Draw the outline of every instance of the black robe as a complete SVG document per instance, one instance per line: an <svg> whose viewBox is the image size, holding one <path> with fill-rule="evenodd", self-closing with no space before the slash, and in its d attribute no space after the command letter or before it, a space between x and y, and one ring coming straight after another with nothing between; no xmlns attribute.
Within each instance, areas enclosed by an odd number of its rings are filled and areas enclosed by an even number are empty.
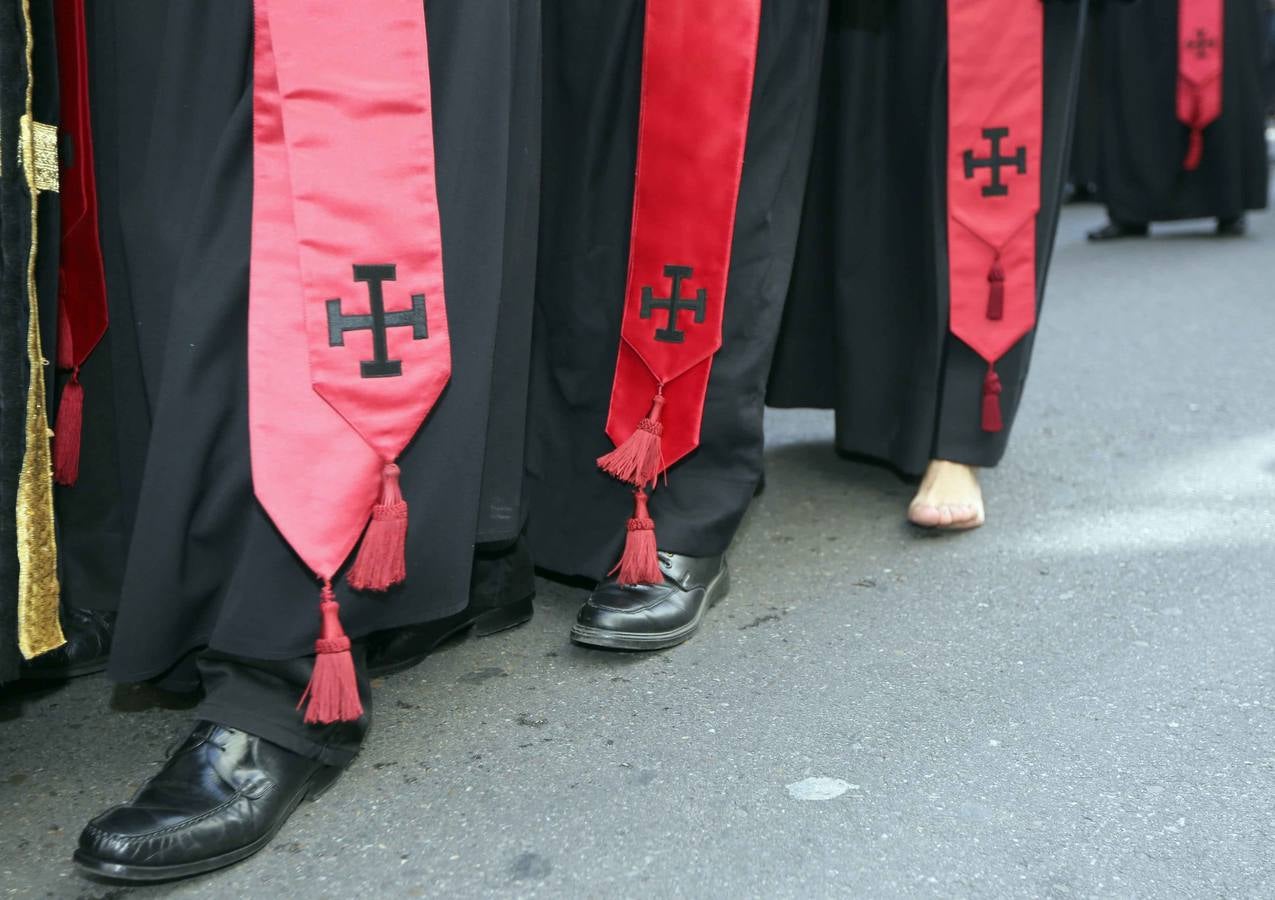
<svg viewBox="0 0 1275 900"><path fill-rule="evenodd" d="M1205 217L1231 218L1266 206L1268 173L1261 69L1264 16L1260 0L1229 0L1225 2L1222 116L1204 130L1204 149L1200 167L1192 173L1181 168L1187 148L1188 129L1175 116L1178 59L1178 0L1142 0L1131 5L1115 4L1104 15L1104 101L1101 181L1110 217L1123 224Z"/></svg>
<svg viewBox="0 0 1275 900"><path fill-rule="evenodd" d="M247 312L252 186L251 98L252 4L245 0L180 5L162 0L95 0L90 25L100 214L112 320L108 345L85 397L104 426L86 430L81 483L59 497L65 532L78 522L66 587L71 596L91 598L119 592L119 614L109 674L124 682L165 675L174 687L190 683L189 653L200 648L256 659L287 659L311 653L317 632L316 582L261 509L252 492L247 415ZM439 198L453 363L452 380L428 421L400 459L403 491L413 510L407 550L408 581L385 594L358 594L338 584L344 626L351 637L451 614L466 604L475 541L509 541L521 531L522 400L529 345L538 178L539 6L537 0L477 4L464 0L430 0L427 4Z"/></svg>
<svg viewBox="0 0 1275 900"><path fill-rule="evenodd" d="M1083 40L1083 44L1068 180L1078 191L1089 192L1099 190L1101 162L1101 132L1103 89L1102 73L1103 59L1103 30L1102 25L1104 2L1100 0L1091 0Z"/></svg>
<svg viewBox="0 0 1275 900"><path fill-rule="evenodd" d="M1005 450L1028 370L1034 335L1022 339L996 366L1005 389L1001 397L1006 428L997 434L981 430L980 405L986 362L948 332L948 264L946 250L946 15L938 0L901 0L880 17L855 16L850 2L833 19L825 61L820 120L796 266L767 397L770 406L835 408L837 448L885 462L906 474L920 473L932 457L978 466L996 465ZM1037 222L1038 298L1042 296L1057 224L1072 123L1085 3L1046 3L1042 203Z"/></svg>
<svg viewBox="0 0 1275 900"><path fill-rule="evenodd" d="M630 241L644 17L642 0L558 0L545 4L543 190L528 445L531 544L537 565L559 572L600 579L617 561L634 501L625 486L597 469L595 459L613 447L604 430L618 349ZM813 128L827 0L764 0L755 80L727 290L722 348L713 360L698 449L672 467L653 495L651 506L660 548L699 557L726 551L754 492L762 470L763 389L792 263Z"/></svg>
<svg viewBox="0 0 1275 900"><path fill-rule="evenodd" d="M58 123L58 86L52 0L35 0L30 4L31 68L25 59L28 28L19 0L0 0L0 684L17 676L20 657L17 642L17 605L18 577L16 493L26 449L25 429L30 370L28 349L29 297L28 262L34 240L37 249L35 282L45 359L55 357L57 244L59 235L59 194L53 191L41 192L36 199L37 224L34 233L31 226L31 198L24 169L19 162L19 121L26 110L26 89L30 79L32 112L36 121L53 126Z"/></svg>

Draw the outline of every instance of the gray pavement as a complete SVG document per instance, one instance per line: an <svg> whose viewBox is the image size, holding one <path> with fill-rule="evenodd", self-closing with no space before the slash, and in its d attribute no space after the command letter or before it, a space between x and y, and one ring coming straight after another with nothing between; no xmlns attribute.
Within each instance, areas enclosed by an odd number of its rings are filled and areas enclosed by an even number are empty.
<svg viewBox="0 0 1275 900"><path fill-rule="evenodd" d="M770 416L769 489L757 502L734 551L735 591L692 642L659 656L613 655L572 647L565 635L583 591L543 581L535 622L516 632L452 647L379 688L375 729L358 764L321 802L305 805L268 850L241 866L193 883L126 892L80 879L67 860L86 817L127 795L153 767L183 723L183 712L150 707L148 695L89 678L43 696L0 699L0 897L911 897L1275 897L1275 675L1275 218L1254 217L1249 238L1218 242L1194 224L1162 230L1153 240L1089 247L1082 234L1102 217L1092 205L1065 211L1029 393L1005 464L985 477L990 524L975 534L924 538L900 524L910 489L884 472L834 456L829 413L790 411Z"/></svg>

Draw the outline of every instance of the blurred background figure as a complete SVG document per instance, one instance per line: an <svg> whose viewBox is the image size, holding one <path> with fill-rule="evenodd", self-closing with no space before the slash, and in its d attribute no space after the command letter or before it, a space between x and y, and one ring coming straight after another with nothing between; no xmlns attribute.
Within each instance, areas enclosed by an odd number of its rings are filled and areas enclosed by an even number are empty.
<svg viewBox="0 0 1275 900"><path fill-rule="evenodd" d="M1269 83L1264 93L1262 67L1269 36L1268 21L1270 0L1144 0L1133 4L1111 4L1104 12L1102 27L1103 85L1100 183L1110 222L1088 235L1095 241L1148 235L1150 222L1213 217L1220 235L1244 234L1246 211L1266 208L1268 167L1264 135L1264 111L1269 105Z"/></svg>
<svg viewBox="0 0 1275 900"><path fill-rule="evenodd" d="M1264 53L1263 64L1263 82L1265 102L1265 106L1268 118L1275 117L1275 0L1267 0Z"/></svg>
<svg viewBox="0 0 1275 900"><path fill-rule="evenodd" d="M1067 202L1092 202L1100 200L1101 137L1103 82L1103 10L1105 5L1116 0L1090 0L1087 19L1084 28L1084 41L1078 77L1079 85L1071 150L1066 198Z"/></svg>

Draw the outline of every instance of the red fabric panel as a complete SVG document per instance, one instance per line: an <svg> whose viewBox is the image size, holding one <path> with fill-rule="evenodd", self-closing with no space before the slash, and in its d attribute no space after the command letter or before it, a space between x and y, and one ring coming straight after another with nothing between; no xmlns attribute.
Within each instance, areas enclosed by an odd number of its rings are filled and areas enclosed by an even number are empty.
<svg viewBox="0 0 1275 900"><path fill-rule="evenodd" d="M71 370L83 364L104 334L108 323L106 287L99 237L92 132L90 112L85 23L83 0L57 0L55 8L62 132L70 138L70 165L63 165L60 176L61 240L59 271L59 325L58 366Z"/></svg>
<svg viewBox="0 0 1275 900"><path fill-rule="evenodd" d="M1224 20L1223 0L1179 0L1179 56L1176 109L1178 119L1191 129L1191 144L1184 167L1193 170L1199 165L1202 148L1202 130L1220 116L1223 102Z"/></svg>
<svg viewBox="0 0 1275 900"><path fill-rule="evenodd" d="M663 417L663 454L666 468L697 447L711 358L720 346L731 246L751 100L760 16L760 0L647 0L646 9L640 128L632 231L621 345L606 431L617 446L627 439L648 411L661 384L667 401ZM671 314L667 306L675 283L684 307Z"/></svg>
<svg viewBox="0 0 1275 900"><path fill-rule="evenodd" d="M418 430L450 377L450 352L444 302L441 234L436 198L426 27L420 0L378 0L374 11L339 0L257 0L254 70L254 196L250 299L249 380L253 475L256 494L282 534L317 575L330 579L357 542L379 493L385 463L393 460ZM373 299L378 293L388 327L376 331Z"/></svg>
<svg viewBox="0 0 1275 900"><path fill-rule="evenodd" d="M1021 0L948 0L949 83L948 186L948 235L951 331L992 364L1034 327L1036 314L1036 217L1040 203L1040 174L1043 119L1043 4Z"/></svg>

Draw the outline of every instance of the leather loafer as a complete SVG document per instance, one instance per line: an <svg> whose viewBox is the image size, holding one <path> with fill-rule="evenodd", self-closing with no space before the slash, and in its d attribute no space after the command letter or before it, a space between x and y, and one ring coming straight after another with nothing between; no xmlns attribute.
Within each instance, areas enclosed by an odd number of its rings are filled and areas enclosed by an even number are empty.
<svg viewBox="0 0 1275 900"><path fill-rule="evenodd" d="M201 721L161 768L128 803L113 807L92 820L83 831L73 858L78 867L91 875L126 882L156 882L187 877L218 869L245 859L266 846L304 797L315 799L335 781L343 769L300 756L244 731Z"/></svg>
<svg viewBox="0 0 1275 900"><path fill-rule="evenodd" d="M367 646L367 669L370 677L383 677L407 670L422 662L443 643L472 627L476 636L485 636L522 625L531 619L534 613L533 596L527 596L513 603L490 609L477 608L472 604L460 613L420 625L407 626L369 635Z"/></svg>
<svg viewBox="0 0 1275 900"><path fill-rule="evenodd" d="M367 664L369 677L381 677L405 671L420 663L447 640L471 628L475 635L482 637L522 625L533 617L535 589L534 571L528 546L523 538L508 548L493 552L477 551L473 563L469 604L459 613L423 624L402 627L374 633L367 638Z"/></svg>
<svg viewBox="0 0 1275 900"><path fill-rule="evenodd" d="M708 609L725 597L729 589L729 573L724 555L699 558L659 551L658 555L663 578L662 583L625 586L612 579L600 583L582 607L571 633L572 640L581 645L628 650L654 650L668 648L684 642L698 630Z"/></svg>
<svg viewBox="0 0 1275 900"><path fill-rule="evenodd" d="M1134 224L1126 223L1109 222L1102 227L1089 232L1087 236L1090 241L1099 242L1124 238L1145 237L1149 234L1149 226L1145 223Z"/></svg>
<svg viewBox="0 0 1275 900"><path fill-rule="evenodd" d="M101 672L107 667L115 622L115 612L73 608L62 610L62 625L66 643L60 647L22 663L21 678L33 680L60 680Z"/></svg>

